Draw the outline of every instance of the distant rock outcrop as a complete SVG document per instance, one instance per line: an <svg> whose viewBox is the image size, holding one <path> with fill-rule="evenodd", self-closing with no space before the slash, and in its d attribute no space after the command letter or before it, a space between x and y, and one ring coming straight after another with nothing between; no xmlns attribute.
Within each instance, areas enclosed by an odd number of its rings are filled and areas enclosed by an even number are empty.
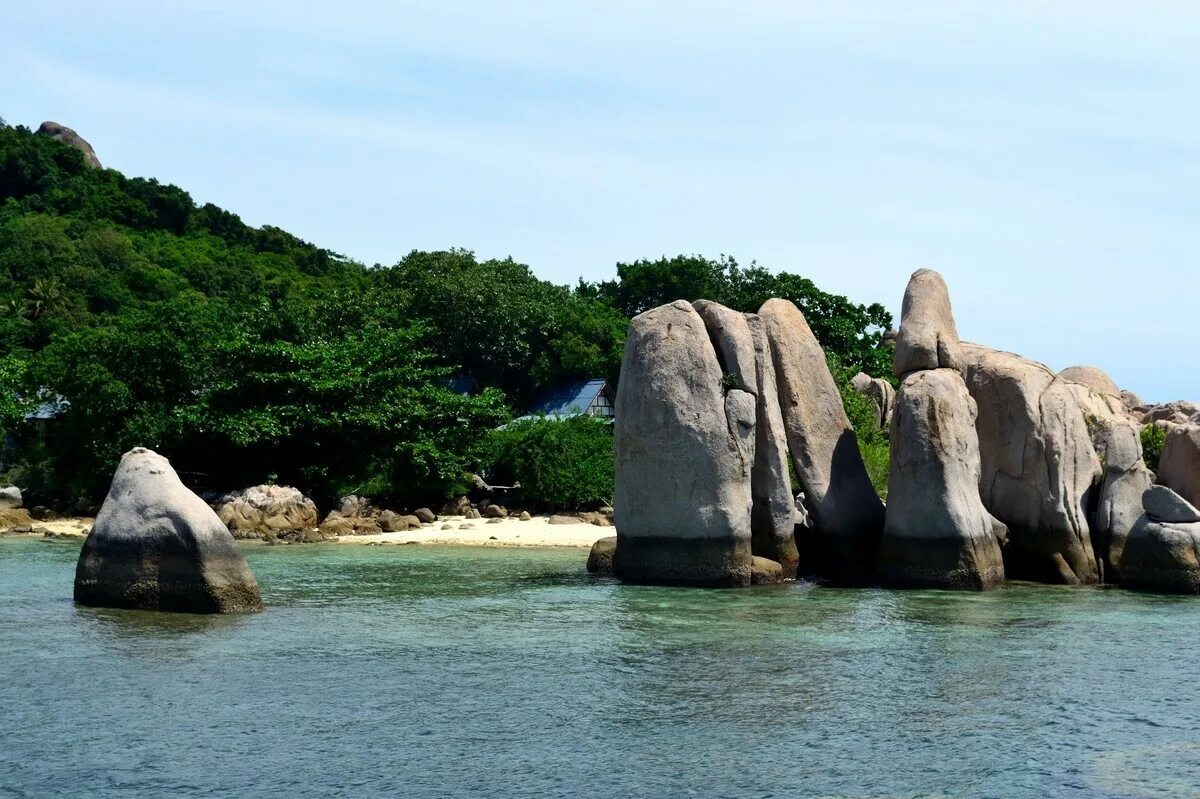
<svg viewBox="0 0 1200 799"><path fill-rule="evenodd" d="M79 556L73 595L80 605L202 613L224 613L258 611L263 608L258 585L233 537L214 511L199 497L184 486L167 459L146 448L133 448L122 457L108 494Z"/></svg>
<svg viewBox="0 0 1200 799"><path fill-rule="evenodd" d="M875 558L884 522L884 508L870 481L838 389L828 368L825 355L799 308L785 299L770 299L759 310L771 346L780 405L794 469L803 488L812 525L800 548L800 560L806 566L814 566L816 572L839 582L862 583L873 579Z"/></svg>
<svg viewBox="0 0 1200 799"><path fill-rule="evenodd" d="M856 392L865 396L874 403L876 414L876 426L882 430L890 429L896 398L896 391L892 384L883 378L873 378L863 372L859 372L851 379L851 386Z"/></svg>
<svg viewBox="0 0 1200 799"><path fill-rule="evenodd" d="M22 494L19 488L15 486L0 487L0 510L8 510L21 508L23 504Z"/></svg>
<svg viewBox="0 0 1200 799"><path fill-rule="evenodd" d="M624 351L615 425L615 521L619 538L613 566L617 577L630 582L723 586L746 585L750 582L751 537L750 524L751 491L750 486L756 415L754 395L740 388L726 387L722 368L701 315L686 301L677 301L640 314L632 320ZM753 370L753 348L748 366Z"/></svg>
<svg viewBox="0 0 1200 799"><path fill-rule="evenodd" d="M300 490L289 486L271 485L264 484L247 488L226 495L217 503L217 515L237 539L256 539L317 528L318 522L318 511L312 500L304 496Z"/></svg>
<svg viewBox="0 0 1200 799"><path fill-rule="evenodd" d="M72 129L52 121L45 121L39 127L36 133L51 137L63 142L80 151L83 155L85 161L88 165L98 169L102 166L91 145Z"/></svg>

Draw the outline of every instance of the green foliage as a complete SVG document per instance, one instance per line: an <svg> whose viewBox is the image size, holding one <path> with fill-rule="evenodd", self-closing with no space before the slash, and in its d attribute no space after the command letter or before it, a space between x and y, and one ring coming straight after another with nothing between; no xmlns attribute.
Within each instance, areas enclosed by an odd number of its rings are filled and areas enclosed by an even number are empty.
<svg viewBox="0 0 1200 799"><path fill-rule="evenodd" d="M27 366L24 360L15 354L0 356L0 439L17 429L29 411L33 409L35 403L21 394L25 379Z"/></svg>
<svg viewBox="0 0 1200 799"><path fill-rule="evenodd" d="M1140 435L1143 452L1143 461L1150 470L1157 472L1166 437L1166 429L1149 423L1141 429Z"/></svg>
<svg viewBox="0 0 1200 799"><path fill-rule="evenodd" d="M886 501L890 468L890 453L889 430L881 428L877 422L878 412L874 400L854 390L850 382L856 372L842 366L835 355L827 355L828 365L840 392L847 415L854 429L860 452L872 483L880 497Z"/></svg>
<svg viewBox="0 0 1200 799"><path fill-rule="evenodd" d="M494 482L514 481L520 483L524 500L540 506L558 509L576 509L612 500L614 484L614 457L612 423L584 415L563 419L543 418L521 419L491 433L488 443L489 478Z"/></svg>

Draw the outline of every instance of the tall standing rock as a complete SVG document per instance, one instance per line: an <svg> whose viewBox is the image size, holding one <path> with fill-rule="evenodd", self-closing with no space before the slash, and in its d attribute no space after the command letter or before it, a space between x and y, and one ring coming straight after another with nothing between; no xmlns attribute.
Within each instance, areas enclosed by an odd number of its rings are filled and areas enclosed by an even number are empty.
<svg viewBox="0 0 1200 799"><path fill-rule="evenodd" d="M902 324L896 339L894 354L894 373L901 378L913 371L943 368L962 370L962 358L947 287L941 275L929 269L919 269L911 276L904 295L902 307Z"/></svg>
<svg viewBox="0 0 1200 799"><path fill-rule="evenodd" d="M724 376L731 376L737 388L757 396L759 392L757 373L755 345L746 315L714 302L706 300L698 300L692 305L705 324Z"/></svg>
<svg viewBox="0 0 1200 799"><path fill-rule="evenodd" d="M958 371L943 368L910 373L901 384L891 432L891 466L885 531L881 542L877 568L882 583L903 587L929 587L980 590L1002 585L1005 576L1000 546L1006 528L985 509L979 495L980 455L975 425L976 408Z"/></svg>
<svg viewBox="0 0 1200 799"><path fill-rule="evenodd" d="M83 155L85 163L97 169L102 168L101 164L92 147L87 141L72 129L52 121L45 121L39 126L37 133L59 140L80 151Z"/></svg>
<svg viewBox="0 0 1200 799"><path fill-rule="evenodd" d="M122 457L108 494L83 547L77 565L74 589L75 602L86 605L200 613L254 612L263 609L258 585L233 537L214 511L199 497L185 487L166 458L146 448L134 448Z"/></svg>
<svg viewBox="0 0 1200 799"><path fill-rule="evenodd" d="M1200 511L1170 489L1160 485L1149 488L1143 496L1144 513L1137 521L1127 540L1121 566L1121 585L1132 589L1158 592L1200 594Z"/></svg>
<svg viewBox="0 0 1200 799"><path fill-rule="evenodd" d="M877 426L883 430L889 430L891 426L892 416L896 401L896 391L890 382L881 378L873 378L863 372L858 372L851 381L851 385L854 390L870 399L875 406Z"/></svg>
<svg viewBox="0 0 1200 799"><path fill-rule="evenodd" d="M1092 537L1097 559L1103 566L1104 582L1119 582L1122 557L1128 536L1143 511L1143 496L1154 480L1154 476L1144 463L1139 428L1129 420L1113 419L1104 422L1102 430L1103 474L1092 532Z"/></svg>
<svg viewBox="0 0 1200 799"><path fill-rule="evenodd" d="M750 485L756 412L754 395L739 389L724 389L722 369L701 316L687 302L677 301L640 314L632 320L624 349L615 423L616 480L614 505L618 542L614 559L615 576L630 582L724 586L749 585L751 572Z"/></svg>
<svg viewBox="0 0 1200 799"><path fill-rule="evenodd" d="M982 470L980 494L986 508L1009 528L1005 560L1007 577L1073 584L1098 582L1099 574L1085 511L1089 492L1101 476L1101 464L1093 447L1085 420L1070 386L1044 366L1012 354L964 343L960 348L966 367L966 385L978 408L977 424Z"/></svg>
<svg viewBox="0 0 1200 799"><path fill-rule="evenodd" d="M797 574L799 557L795 539L796 511L788 465L787 437L779 401L771 347L763 320L756 315L746 315L754 345L757 382L760 389L757 406L755 459L752 470L752 500L751 522L753 554L778 562L786 579L794 578Z"/></svg>
<svg viewBox="0 0 1200 799"><path fill-rule="evenodd" d="M1172 427L1168 430L1159 462L1158 483L1169 487L1192 504L1200 505L1200 424L1186 424Z"/></svg>
<svg viewBox="0 0 1200 799"><path fill-rule="evenodd" d="M870 481L838 389L828 368L824 353L799 309L788 300L770 299L759 310L771 347L780 404L792 461L803 488L811 520L811 554L801 550L801 560L815 564L818 573L839 581L859 583L869 580L874 574L874 560L884 522L884 508Z"/></svg>

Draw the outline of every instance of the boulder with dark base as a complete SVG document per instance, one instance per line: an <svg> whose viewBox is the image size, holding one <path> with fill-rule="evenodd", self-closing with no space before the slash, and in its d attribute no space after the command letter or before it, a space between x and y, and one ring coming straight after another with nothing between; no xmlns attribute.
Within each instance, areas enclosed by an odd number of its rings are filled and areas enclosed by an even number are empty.
<svg viewBox="0 0 1200 799"><path fill-rule="evenodd" d="M617 546L617 536L610 536L596 541L591 548L586 564L586 568L589 573L604 575L613 575L613 559Z"/></svg>
<svg viewBox="0 0 1200 799"><path fill-rule="evenodd" d="M75 602L96 606L201 613L257 612L263 608L258 585L233 537L214 511L199 497L184 486L167 459L145 448L135 448L123 456L105 501L79 556L74 587Z"/></svg>
<svg viewBox="0 0 1200 799"><path fill-rule="evenodd" d="M1145 512L1137 521L1127 539L1121 563L1121 586L1137 590L1166 593L1200 594L1200 511L1174 492L1162 486L1154 486L1144 494L1143 503Z"/></svg>
<svg viewBox="0 0 1200 799"><path fill-rule="evenodd" d="M746 315L755 351L756 381L759 391L756 413L756 437L751 479L752 505L751 516L752 554L779 562L785 578L794 578L797 574L799 557L795 537L796 513L788 462L787 436L778 399L778 391L771 348L762 319L756 315Z"/></svg>
<svg viewBox="0 0 1200 799"><path fill-rule="evenodd" d="M801 564L836 582L863 584L874 577L874 560L884 522L884 507L871 484L837 386L829 370L824 353L799 309L792 302L771 298L759 310L771 348L780 405L791 458L806 497L811 524L800 553Z"/></svg>
<svg viewBox="0 0 1200 799"><path fill-rule="evenodd" d="M312 500L306 497L297 488L277 485L258 485L225 495L217 504L217 514L237 539L253 539L316 528L318 523L318 511Z"/></svg>
<svg viewBox="0 0 1200 799"><path fill-rule="evenodd" d="M1098 583L1100 576L1087 518L1088 497L1103 472L1084 415L1070 385L1043 365L1012 354L964 343L960 349L966 364L966 385L978 408L977 428L982 468L980 494L986 509L1008 527L1008 543L1004 552L1007 579L1027 579L1052 583L1081 584Z"/></svg>
<svg viewBox="0 0 1200 799"><path fill-rule="evenodd" d="M979 496L980 456L975 424L976 408L958 371L944 368L910 373L899 388L891 435L891 465L886 523L877 563L878 578L885 584L900 587L926 587L979 590L1000 586L1005 580L1000 544L1006 529L985 508Z"/></svg>
<svg viewBox="0 0 1200 799"><path fill-rule="evenodd" d="M784 582L787 578L784 566L778 562L771 559L759 556L753 556L751 566L751 585L766 585Z"/></svg>
<svg viewBox="0 0 1200 799"><path fill-rule="evenodd" d="M736 586L750 583L750 478L756 409L753 394L736 388L726 388L723 371L702 318L688 302L676 301L641 314L632 320L624 350L614 426L616 467L614 509L619 541L614 559L614 574L627 582L716 586Z"/></svg>

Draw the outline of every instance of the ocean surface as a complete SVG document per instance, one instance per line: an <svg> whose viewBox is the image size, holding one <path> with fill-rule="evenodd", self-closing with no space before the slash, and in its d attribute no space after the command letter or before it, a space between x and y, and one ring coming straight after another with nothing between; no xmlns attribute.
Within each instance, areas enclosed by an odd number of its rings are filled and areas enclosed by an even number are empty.
<svg viewBox="0 0 1200 799"><path fill-rule="evenodd" d="M586 575L583 551L403 546L250 546L246 551L269 608L259 616L209 617L76 608L70 600L78 543L0 538L0 797L609 797L963 797L1128 799L1200 796L1200 600L1136 595L1119 590L1014 585L986 594L827 589L802 584L719 591L630 587Z"/></svg>

